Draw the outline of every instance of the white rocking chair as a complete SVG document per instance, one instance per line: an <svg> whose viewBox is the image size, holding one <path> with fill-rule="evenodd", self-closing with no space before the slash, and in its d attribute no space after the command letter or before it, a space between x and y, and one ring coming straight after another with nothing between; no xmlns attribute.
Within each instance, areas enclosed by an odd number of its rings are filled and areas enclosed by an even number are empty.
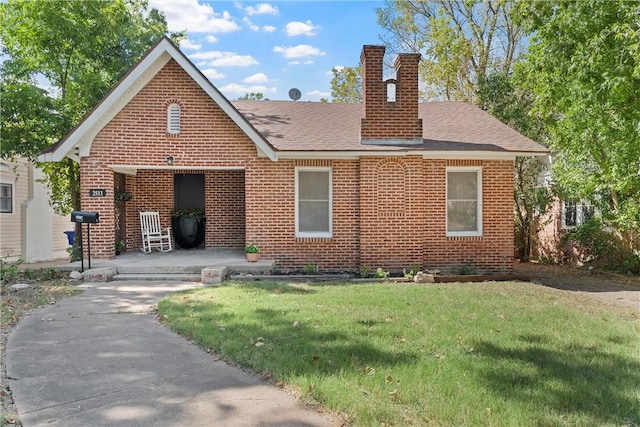
<svg viewBox="0 0 640 427"><path fill-rule="evenodd" d="M159 212L140 212L141 230L143 246L141 250L145 253L150 253L154 248L162 252L168 252L172 250L171 227L162 229L160 225Z"/></svg>

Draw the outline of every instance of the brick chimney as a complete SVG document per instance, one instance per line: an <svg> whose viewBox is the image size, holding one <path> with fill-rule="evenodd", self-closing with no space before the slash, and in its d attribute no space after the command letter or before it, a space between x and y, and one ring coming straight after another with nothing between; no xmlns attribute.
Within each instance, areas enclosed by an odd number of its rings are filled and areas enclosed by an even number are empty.
<svg viewBox="0 0 640 427"><path fill-rule="evenodd" d="M364 45L362 50L361 59L363 95L363 117L361 121L360 139L362 144L391 145L423 144L422 121L418 115L418 66L421 58L420 54L399 54L395 61L396 79L390 79L383 81L383 59L385 51L385 46ZM389 101L387 92L390 84L395 84L395 101Z"/></svg>

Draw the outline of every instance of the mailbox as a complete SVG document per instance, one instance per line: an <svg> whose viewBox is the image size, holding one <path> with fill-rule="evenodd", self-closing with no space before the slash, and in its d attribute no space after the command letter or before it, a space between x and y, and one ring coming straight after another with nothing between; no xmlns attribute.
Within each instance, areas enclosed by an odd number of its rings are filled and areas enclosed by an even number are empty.
<svg viewBox="0 0 640 427"><path fill-rule="evenodd" d="M71 222L78 223L88 223L86 224L95 223L99 223L99 212L79 211L73 211L71 215Z"/></svg>

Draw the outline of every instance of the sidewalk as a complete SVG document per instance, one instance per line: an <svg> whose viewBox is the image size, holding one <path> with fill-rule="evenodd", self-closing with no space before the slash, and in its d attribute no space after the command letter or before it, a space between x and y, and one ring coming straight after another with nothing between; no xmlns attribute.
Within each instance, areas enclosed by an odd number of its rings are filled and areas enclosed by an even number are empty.
<svg viewBox="0 0 640 427"><path fill-rule="evenodd" d="M80 285L86 292L35 312L21 321L9 337L6 359L9 382L21 420L26 427L43 425L78 426L329 426L330 421L301 404L290 395L250 374L223 362L158 323L152 309L163 296L176 290L197 287L199 283L125 282L112 282Z"/></svg>

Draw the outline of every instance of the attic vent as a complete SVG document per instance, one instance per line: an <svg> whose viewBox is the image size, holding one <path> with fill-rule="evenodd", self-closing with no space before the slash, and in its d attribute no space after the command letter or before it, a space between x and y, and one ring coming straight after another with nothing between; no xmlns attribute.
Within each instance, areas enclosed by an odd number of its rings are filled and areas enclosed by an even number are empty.
<svg viewBox="0 0 640 427"><path fill-rule="evenodd" d="M167 113L167 133L172 134L180 134L180 117L181 109L179 105L174 103L168 106Z"/></svg>

